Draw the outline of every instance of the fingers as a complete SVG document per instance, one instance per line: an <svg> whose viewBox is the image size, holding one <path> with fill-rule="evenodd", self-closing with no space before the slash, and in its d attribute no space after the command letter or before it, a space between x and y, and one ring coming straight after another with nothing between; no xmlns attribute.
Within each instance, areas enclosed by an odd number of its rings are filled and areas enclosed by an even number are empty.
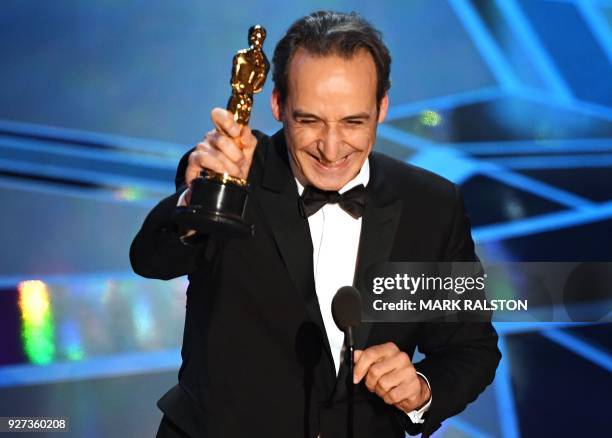
<svg viewBox="0 0 612 438"><path fill-rule="evenodd" d="M257 143L257 139L252 133L251 129L247 126L244 126L242 130L240 141L242 147L242 151L244 155L244 159L241 165L241 170L245 179L248 176Z"/></svg>
<svg viewBox="0 0 612 438"><path fill-rule="evenodd" d="M248 149L253 151L257 142L257 141L248 125L246 126L241 125L234 121L234 117L232 113L226 110L219 108L214 108L211 113L211 118L216 129L219 133L236 140L241 147L241 149Z"/></svg>
<svg viewBox="0 0 612 438"><path fill-rule="evenodd" d="M209 142L205 141L198 144L195 150L190 154L187 168L185 174L185 180L189 187L191 187L193 180L200 176L201 172L206 169L219 173L227 173L234 176L241 176L241 171L240 167L219 150L214 148Z"/></svg>
<svg viewBox="0 0 612 438"><path fill-rule="evenodd" d="M375 392L381 397L393 388L409 377L409 372L412 365L409 356L405 353L398 351L398 353L387 357L371 366L368 371L365 378L365 385L371 392Z"/></svg>
<svg viewBox="0 0 612 438"><path fill-rule="evenodd" d="M222 134L216 131L212 131L206 134L205 141L207 142L215 149L221 152L230 160L239 166L245 158L245 154L239 144L240 140L237 141Z"/></svg>
<svg viewBox="0 0 612 438"><path fill-rule="evenodd" d="M394 405L406 412L409 412L420 407L424 404L421 394L421 389L419 381L417 377L416 379L403 382L393 388L382 396L381 397L387 404Z"/></svg>
<svg viewBox="0 0 612 438"><path fill-rule="evenodd" d="M226 172L234 176L240 176L240 167L236 163L220 150L207 141L198 144L195 151L189 157L188 171L192 172L193 170L189 168L195 168L197 176L204 169L208 169L218 173L224 173Z"/></svg>
<svg viewBox="0 0 612 438"><path fill-rule="evenodd" d="M211 119L216 128L218 132L226 135L232 138L240 137L242 126L234 121L234 117L232 113L226 110L219 108L214 108L211 112Z"/></svg>
<svg viewBox="0 0 612 438"><path fill-rule="evenodd" d="M355 350L354 355L355 364L354 373L354 383L356 384L363 379L368 390L375 393L388 404L393 405L407 412L416 409L425 403L422 402L430 397L429 389L423 390L427 383L418 376L409 355L401 350L393 343L387 343L370 347L364 350Z"/></svg>
<svg viewBox="0 0 612 438"><path fill-rule="evenodd" d="M399 351L399 348L393 343L389 342L389 343L372 346L364 350L359 355L359 359L355 358L354 373L353 380L355 384L359 383L366 375L372 365Z"/></svg>
<svg viewBox="0 0 612 438"><path fill-rule="evenodd" d="M189 157L188 166L185 173L185 181L191 187L192 181L200 175L203 169L207 169L219 173L226 173L246 180L250 169L257 141L250 128L236 123L233 118L233 114L220 108L214 108L211 113L211 118L216 129L207 133L203 141L199 143Z"/></svg>
<svg viewBox="0 0 612 438"><path fill-rule="evenodd" d="M198 177L203 169L197 164L192 161L192 155L196 152L194 151L189 157L189 163L185 172L185 183L191 188L193 180Z"/></svg>
<svg viewBox="0 0 612 438"><path fill-rule="evenodd" d="M244 151L247 152L253 153L258 140L256 138L252 133L250 128L248 125L243 127L240 138L240 142Z"/></svg>

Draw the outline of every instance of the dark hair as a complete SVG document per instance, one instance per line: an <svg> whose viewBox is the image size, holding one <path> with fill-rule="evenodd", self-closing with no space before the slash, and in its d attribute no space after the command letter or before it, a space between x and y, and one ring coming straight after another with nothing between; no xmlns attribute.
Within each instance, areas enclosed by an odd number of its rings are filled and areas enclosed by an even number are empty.
<svg viewBox="0 0 612 438"><path fill-rule="evenodd" d="M285 100L287 95L288 67L291 60L298 48L303 48L312 54L324 56L333 54L348 58L352 57L358 49L366 49L372 56L377 72L377 88L376 92L377 106L390 87L390 71L391 57L388 49L382 39L381 33L377 30L367 21L355 12L347 13L328 11L317 11L294 22L276 46L273 57L273 79L276 89L279 93L281 101Z"/></svg>

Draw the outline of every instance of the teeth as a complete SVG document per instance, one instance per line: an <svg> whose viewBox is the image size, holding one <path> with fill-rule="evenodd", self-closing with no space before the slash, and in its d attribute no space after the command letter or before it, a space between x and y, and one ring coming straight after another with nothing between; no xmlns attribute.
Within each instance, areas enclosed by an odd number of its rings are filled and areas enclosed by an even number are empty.
<svg viewBox="0 0 612 438"><path fill-rule="evenodd" d="M324 165L328 166L332 166L339 163L343 161L346 157L345 157L338 160L332 162L319 159L317 160Z"/></svg>

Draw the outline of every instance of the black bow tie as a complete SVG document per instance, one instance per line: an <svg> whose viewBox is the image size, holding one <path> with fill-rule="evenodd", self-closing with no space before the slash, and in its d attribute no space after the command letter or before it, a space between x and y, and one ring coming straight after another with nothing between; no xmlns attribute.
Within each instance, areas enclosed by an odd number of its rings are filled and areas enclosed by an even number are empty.
<svg viewBox="0 0 612 438"><path fill-rule="evenodd" d="M365 187L361 184L342 194L335 191L324 191L312 186L307 186L304 190L300 199L300 209L303 216L308 217L314 214L322 208L326 203L338 203L341 208L356 219L362 216L365 205Z"/></svg>

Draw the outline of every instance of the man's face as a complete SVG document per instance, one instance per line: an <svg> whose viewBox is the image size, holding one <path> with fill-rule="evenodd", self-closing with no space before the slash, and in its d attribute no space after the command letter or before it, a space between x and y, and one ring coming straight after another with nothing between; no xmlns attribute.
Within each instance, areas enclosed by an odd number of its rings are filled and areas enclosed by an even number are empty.
<svg viewBox="0 0 612 438"><path fill-rule="evenodd" d="M383 121L387 113L388 101L386 94L379 104L381 110L377 111L376 93L377 75L375 64L370 54L364 50L358 50L352 58L346 59L336 55L324 56L315 56L303 49L298 49L291 60L288 70L288 88L285 102L281 102L278 93L274 90L271 101L273 114L277 120L283 122L288 149L293 159L292 166L295 175L303 185L311 185L324 190L339 190L357 175L368 156L375 142L377 124Z"/></svg>

